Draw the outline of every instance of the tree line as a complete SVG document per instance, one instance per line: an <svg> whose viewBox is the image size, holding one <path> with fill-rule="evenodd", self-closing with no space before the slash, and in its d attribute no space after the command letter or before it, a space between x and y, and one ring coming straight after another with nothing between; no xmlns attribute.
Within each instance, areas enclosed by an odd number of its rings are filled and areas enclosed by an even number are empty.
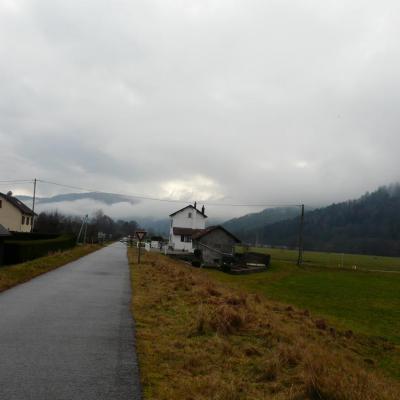
<svg viewBox="0 0 400 400"><path fill-rule="evenodd" d="M88 219L86 235L88 241L97 241L99 232L107 234L107 237L117 239L128 235L132 235L138 228L137 222L133 220L127 221L121 219L115 220L104 214L102 210L98 210ZM51 212L41 212L36 219L34 231L38 233L59 234L70 234L77 236L81 228L83 220L82 218L77 216L65 215L57 211Z"/></svg>
<svg viewBox="0 0 400 400"><path fill-rule="evenodd" d="M330 205L330 206L306 212L304 226L304 248L309 250L333 252L342 252L394 256L400 256L400 184L383 187L372 193L367 193L358 199ZM299 218L293 218L257 228L238 233L242 240L249 243L254 243L257 237L259 242L267 245L296 247L298 243L299 226L300 222Z"/></svg>

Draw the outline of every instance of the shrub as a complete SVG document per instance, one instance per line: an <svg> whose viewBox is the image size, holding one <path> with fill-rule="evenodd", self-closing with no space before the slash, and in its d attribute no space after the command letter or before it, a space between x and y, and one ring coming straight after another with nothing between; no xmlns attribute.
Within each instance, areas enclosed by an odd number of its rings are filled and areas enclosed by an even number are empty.
<svg viewBox="0 0 400 400"><path fill-rule="evenodd" d="M44 233L28 232L13 232L15 231L11 232L12 236L9 240L12 241L23 241L40 240L44 240L55 239L59 237L59 235L55 234Z"/></svg>
<svg viewBox="0 0 400 400"><path fill-rule="evenodd" d="M193 259L191 263L192 266L195 267L201 267L201 261L197 259Z"/></svg>
<svg viewBox="0 0 400 400"><path fill-rule="evenodd" d="M194 254L195 257L199 259L203 258L202 257L202 251L199 249L195 249L193 254Z"/></svg>

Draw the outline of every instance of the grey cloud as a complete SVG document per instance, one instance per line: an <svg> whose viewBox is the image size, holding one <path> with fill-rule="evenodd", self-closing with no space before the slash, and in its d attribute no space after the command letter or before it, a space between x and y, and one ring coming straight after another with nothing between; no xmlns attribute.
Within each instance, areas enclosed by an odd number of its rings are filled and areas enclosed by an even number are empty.
<svg viewBox="0 0 400 400"><path fill-rule="evenodd" d="M0 6L0 86L0 138L4 155L2 159L4 179L37 176L50 180L124 193L144 193L156 196L164 195L165 186L179 185L173 193L203 193L205 177L214 183L207 186L212 195L240 202L305 202L315 205L357 196L380 185L399 180L398 135L400 52L398 44L400 7L396 1L311 1L307 2L283 1L133 1L28 1L18 0L15 8ZM53 189L43 187L44 194L55 194Z"/></svg>

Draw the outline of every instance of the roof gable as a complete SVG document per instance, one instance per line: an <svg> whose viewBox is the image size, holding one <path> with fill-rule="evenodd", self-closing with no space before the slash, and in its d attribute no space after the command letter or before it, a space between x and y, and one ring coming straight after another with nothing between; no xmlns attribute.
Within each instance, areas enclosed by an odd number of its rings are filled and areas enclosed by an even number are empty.
<svg viewBox="0 0 400 400"><path fill-rule="evenodd" d="M20 211L23 214L33 215L33 211L23 203L17 198L13 196L5 195L7 194L0 193L0 198L2 198L7 201Z"/></svg>
<svg viewBox="0 0 400 400"><path fill-rule="evenodd" d="M192 205L189 205L169 215L171 217L175 216L177 214L184 211L185 210L189 208L196 211L198 213L205 218L208 218L207 215L206 215Z"/></svg>
<svg viewBox="0 0 400 400"><path fill-rule="evenodd" d="M234 235L223 227L223 226L218 225L216 226L212 226L205 229L193 235L193 240L197 240L202 238L211 233L217 230L221 230L222 231L233 239L235 242L240 243L241 241Z"/></svg>

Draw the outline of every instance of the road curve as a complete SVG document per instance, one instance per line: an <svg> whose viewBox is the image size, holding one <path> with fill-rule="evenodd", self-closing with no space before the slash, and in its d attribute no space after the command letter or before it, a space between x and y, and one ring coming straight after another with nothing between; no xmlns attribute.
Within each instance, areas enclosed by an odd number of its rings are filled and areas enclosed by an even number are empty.
<svg viewBox="0 0 400 400"><path fill-rule="evenodd" d="M67 265L4 292L0 294L0 399L14 400L140 400L140 389L133 334L133 322L130 312L130 301L131 293L126 248L121 244L114 244Z"/></svg>

